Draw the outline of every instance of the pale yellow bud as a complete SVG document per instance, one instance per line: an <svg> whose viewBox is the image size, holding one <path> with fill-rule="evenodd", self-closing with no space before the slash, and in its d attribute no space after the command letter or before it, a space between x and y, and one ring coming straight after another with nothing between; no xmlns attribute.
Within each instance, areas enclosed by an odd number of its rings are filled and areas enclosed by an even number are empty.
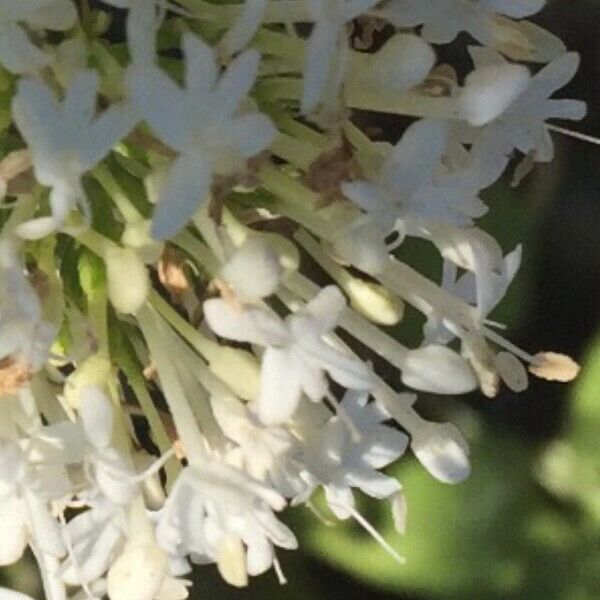
<svg viewBox="0 0 600 600"><path fill-rule="evenodd" d="M360 313L372 322L382 325L396 325L402 318L404 310L404 305L401 299L379 284L353 277L343 284L344 290L348 296L350 304L356 311Z"/></svg>

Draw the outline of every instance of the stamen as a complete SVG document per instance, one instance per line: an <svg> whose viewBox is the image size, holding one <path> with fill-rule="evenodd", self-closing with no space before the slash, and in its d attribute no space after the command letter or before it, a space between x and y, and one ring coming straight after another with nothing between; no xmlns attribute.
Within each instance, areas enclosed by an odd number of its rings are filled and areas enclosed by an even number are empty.
<svg viewBox="0 0 600 600"><path fill-rule="evenodd" d="M600 145L600 139L590 135L578 132L554 125L546 123L547 129L566 136L596 145Z"/></svg>
<svg viewBox="0 0 600 600"><path fill-rule="evenodd" d="M349 506L329 501L329 505L337 507L343 510L347 510L350 514L377 543L399 564L405 564L405 558L398 554L397 552L384 538L369 521L354 508Z"/></svg>
<svg viewBox="0 0 600 600"><path fill-rule="evenodd" d="M282 585L286 585L288 582L284 574L280 563L277 557L274 554L273 559L273 566L279 582Z"/></svg>

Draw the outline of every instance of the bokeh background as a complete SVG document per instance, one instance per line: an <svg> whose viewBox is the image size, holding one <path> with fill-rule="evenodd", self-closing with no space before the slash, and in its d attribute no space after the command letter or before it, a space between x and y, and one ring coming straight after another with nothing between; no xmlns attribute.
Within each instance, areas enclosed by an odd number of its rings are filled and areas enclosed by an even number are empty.
<svg viewBox="0 0 600 600"><path fill-rule="evenodd" d="M523 241L525 263L507 298L491 317L507 324L509 337L526 349L566 351L584 365L579 379L573 385L563 386L532 380L528 392L516 395L506 391L492 401L475 394L466 399L420 398L418 409L433 418L453 420L463 431L471 443L473 474L466 483L453 487L436 482L409 455L390 471L404 484L409 508L407 534L401 538L393 529L388 508L361 499L360 508L408 561L399 566L359 528L351 524L324 526L310 512L292 512L286 517L300 537L302 550L280 556L289 584L280 588L272 572L255 580L247 590L233 590L221 582L214 567L198 569L191 599L272 600L283 596L288 600L454 600L543 600L600 600L600 147L555 135L557 158L551 165L540 165L516 191L504 180L486 195L491 208L484 227L495 235L507 252ZM600 137L600 0L552 0L536 20L562 38L570 49L580 52L583 64L574 82L559 95L587 100L590 114L575 129ZM9 584L41 598L36 576L27 560L0 575L0 584ZM440 268L432 254L417 243L401 249L408 260L434 272ZM413 324L399 328L397 334L408 343L418 328ZM394 139L395 123L379 122L385 136ZM116 14L114 36L121 35L121 15ZM374 125L368 114L356 117Z"/></svg>

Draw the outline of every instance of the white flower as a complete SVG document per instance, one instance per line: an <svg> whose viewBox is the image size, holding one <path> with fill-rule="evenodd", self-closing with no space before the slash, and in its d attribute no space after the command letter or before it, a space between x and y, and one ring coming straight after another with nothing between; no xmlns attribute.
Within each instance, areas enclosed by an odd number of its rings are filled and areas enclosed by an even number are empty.
<svg viewBox="0 0 600 600"><path fill-rule="evenodd" d="M304 84L301 102L301 112L307 113L313 110L322 98L338 51L343 52L339 45L348 43L341 39L346 24L374 6L380 0L309 0L308 5L310 19L315 23L309 39L306 53L304 75Z"/></svg>
<svg viewBox="0 0 600 600"><path fill-rule="evenodd" d="M283 426L265 426L258 418L253 410L234 398L223 397L211 401L214 416L225 436L235 444L233 448L227 452L226 461L242 469L252 477L270 484L285 497L292 497L301 493L306 488L306 482L302 479L304 467L300 460L302 449L298 440Z"/></svg>
<svg viewBox="0 0 600 600"><path fill-rule="evenodd" d="M59 558L65 553L58 524L51 513L49 502L61 498L71 490L64 466L53 462L52 448L38 440L34 447L31 440L23 440L22 444L17 440L1 439L0 444L0 529L3 535L0 547L0 564L5 565L15 563L20 557L28 543L43 552Z"/></svg>
<svg viewBox="0 0 600 600"><path fill-rule="evenodd" d="M498 117L482 128L471 133L470 138L474 143L473 152L490 157L504 157L510 155L514 148L526 155L531 155L536 162L547 162L553 159L554 153L553 143L545 122L550 119L560 119L581 120L586 114L586 103L577 100L549 98L555 91L565 86L576 73L580 60L578 54L570 52L557 58L530 78L527 86ZM470 49L477 69L506 68L507 62L498 54L483 50Z"/></svg>
<svg viewBox="0 0 600 600"><path fill-rule="evenodd" d="M363 390L370 389L373 382L370 369L359 360L344 355L323 340L323 336L333 329L346 305L343 295L336 286L328 286L320 291L303 309L282 319L262 308L234 306L224 299L212 299L204 302L204 311L209 326L219 335L228 339L253 343L268 347L262 358L261 382L256 408L261 421L266 424L277 424L287 421L297 408L302 392L315 402L322 399L328 388L325 371L337 382L347 388Z"/></svg>
<svg viewBox="0 0 600 600"><path fill-rule="evenodd" d="M232 288L238 298L246 302L252 302L271 295L277 290L282 273L282 268L276 254L264 240L257 236L250 236L244 242L231 256L221 270L220 275Z"/></svg>
<svg viewBox="0 0 600 600"><path fill-rule="evenodd" d="M257 575L267 570L274 561L273 545L293 550L298 546L295 537L287 527L277 520L272 511L282 509L285 505L284 499L274 490L226 464L215 460L210 460L200 465L186 467L177 480L165 505L159 515L156 533L159 545L170 554L179 556L190 555L192 562L199 563L216 562L223 577L231 584L241 586L247 584L247 575Z"/></svg>
<svg viewBox="0 0 600 600"><path fill-rule="evenodd" d="M457 172L451 172L441 164L449 142L448 123L436 120L421 120L408 127L400 140L391 150L373 181L352 181L342 183L342 193L372 216L386 234L396 229L404 233L412 220L421 219L464 225L485 213L486 208L477 196L481 188L488 184L489 174L479 170L477 164L470 164Z"/></svg>
<svg viewBox="0 0 600 600"><path fill-rule="evenodd" d="M151 66L132 68L129 75L129 85L134 102L139 108L143 117L161 139L179 153L166 176L152 224L154 238L165 239L178 232L209 194L213 174L229 174L243 168L245 160L265 149L275 137L276 130L267 117L257 112L239 114L238 109L256 79L260 56L256 51L249 50L236 57L220 78L213 50L192 34L185 34L182 43L186 60L186 86L183 90L158 68Z"/></svg>
<svg viewBox="0 0 600 600"><path fill-rule="evenodd" d="M411 27L423 25L421 34L427 41L438 44L450 43L462 31L466 31L482 44L493 47L517 60L528 60L542 62L550 60L565 51L561 41L551 34L529 22L513 22L508 17L519 19L536 13L545 5L545 0L442 0L392 0L377 12L397 27Z"/></svg>
<svg viewBox="0 0 600 600"><path fill-rule="evenodd" d="M518 246L515 250L508 254L485 273L485 282L475 274L476 269L470 270L458 276L457 264L449 260L444 261L442 282L441 287L471 305L476 306L482 323L504 297L509 286L518 271L521 260L521 246ZM431 313L424 327L425 339L430 342L448 343L456 336L453 332L444 326L443 321L437 314ZM486 285L486 289L477 290L478 286ZM481 257L482 252L476 254Z"/></svg>
<svg viewBox="0 0 600 600"><path fill-rule="evenodd" d="M58 102L50 88L39 80L20 80L13 102L13 116L32 153L35 176L40 183L52 188L50 195L51 216L36 218L18 227L16 232L21 236L29 239L42 237L60 227L72 209L78 205L89 222L89 210L81 182L82 175L94 167L135 124L136 116L127 105L114 105L96 117L96 102L99 83L97 74L92 71L82 71L73 76L62 102Z"/></svg>
<svg viewBox="0 0 600 600"><path fill-rule="evenodd" d="M74 4L69 0L3 0L0 10L0 64L13 73L34 73L50 63L50 57L43 53L30 39L21 25L24 24L35 29L47 29L57 31L64 31L72 27L76 22L77 14Z"/></svg>
<svg viewBox="0 0 600 600"><path fill-rule="evenodd" d="M341 408L352 423L358 434L358 439L354 439L346 423L338 416L332 417L328 423L307 440L304 455L304 460L314 480L313 486L302 496L295 498L294 503L301 502L309 496L317 485L323 486L328 504L336 516L341 519L349 518L354 505L354 497L351 488L357 488L377 499L389 498L402 489L397 480L378 471L391 463L404 453L409 441L405 434L381 423L389 419L389 415L376 403L368 403L368 393L352 391L347 391L341 403Z"/></svg>
<svg viewBox="0 0 600 600"><path fill-rule="evenodd" d="M91 583L104 575L121 551L125 543L127 534L127 512L123 506L116 505L106 498L99 494L84 496L85 500L89 507L86 511L72 518L67 524L64 531L65 538L69 544L70 550L69 555L61 565L61 575L67 585L79 585Z"/></svg>
<svg viewBox="0 0 600 600"><path fill-rule="evenodd" d="M79 417L85 445L81 450L85 464L85 473L90 483L111 503L115 505L126 506L140 492L135 480L135 472L133 467L111 443L113 428L114 411L110 401L98 387L90 386L82 391L79 406Z"/></svg>

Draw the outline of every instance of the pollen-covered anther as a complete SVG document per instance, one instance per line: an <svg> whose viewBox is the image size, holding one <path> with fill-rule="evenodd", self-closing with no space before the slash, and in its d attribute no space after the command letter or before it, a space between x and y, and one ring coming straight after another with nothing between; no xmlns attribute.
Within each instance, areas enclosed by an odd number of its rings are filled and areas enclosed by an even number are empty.
<svg viewBox="0 0 600 600"><path fill-rule="evenodd" d="M30 381L33 374L31 367L28 363L22 360L8 356L0 360L0 397L9 396L15 394L25 385Z"/></svg>
<svg viewBox="0 0 600 600"><path fill-rule="evenodd" d="M580 365L568 355L552 352L541 352L535 355L534 360L529 366L528 371L539 378L547 380L565 383L574 380L577 376L580 370Z"/></svg>
<svg viewBox="0 0 600 600"><path fill-rule="evenodd" d="M190 284L186 272L184 258L174 248L165 247L162 255L158 263L158 267L157 271L159 280L164 287L168 290L173 300L178 301L190 288Z"/></svg>

